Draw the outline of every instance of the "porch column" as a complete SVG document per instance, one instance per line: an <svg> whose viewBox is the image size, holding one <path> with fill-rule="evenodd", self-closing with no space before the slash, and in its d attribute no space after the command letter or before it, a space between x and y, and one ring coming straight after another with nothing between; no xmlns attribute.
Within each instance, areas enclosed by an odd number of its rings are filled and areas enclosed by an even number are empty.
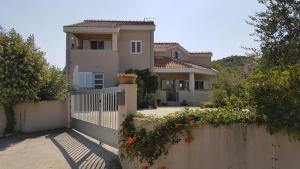
<svg viewBox="0 0 300 169"><path fill-rule="evenodd" d="M194 81L194 74L195 73L191 72L189 74L189 91L193 92L195 87L194 86L195 82Z"/></svg>
<svg viewBox="0 0 300 169"><path fill-rule="evenodd" d="M117 51L118 49L118 45L117 47L118 43L118 34L117 33L113 33L112 36L112 49L113 51Z"/></svg>
<svg viewBox="0 0 300 169"><path fill-rule="evenodd" d="M66 64L65 68L66 66L66 71L67 75L70 75L70 57L69 55L71 46L70 39L71 38L70 33L67 32L66 35Z"/></svg>

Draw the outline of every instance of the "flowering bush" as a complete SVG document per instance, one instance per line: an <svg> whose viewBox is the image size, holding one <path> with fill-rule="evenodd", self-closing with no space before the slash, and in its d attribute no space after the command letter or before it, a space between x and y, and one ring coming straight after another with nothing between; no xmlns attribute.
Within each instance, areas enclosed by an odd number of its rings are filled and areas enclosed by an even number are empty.
<svg viewBox="0 0 300 169"><path fill-rule="evenodd" d="M247 111L241 112L233 110L221 109L210 109L194 110L186 109L186 110L165 116L161 117L148 116L138 113L132 114L126 117L125 121L122 123L119 135L120 137L120 154L121 158L128 158L132 160L136 158L140 160L140 162L146 162L152 165L156 159L158 159L162 155L168 155L168 148L172 145L184 140L185 143L190 144L193 142L193 137L190 132L192 128L205 124L210 124L215 126L236 123L263 123L265 120L264 116L260 116L252 111ZM155 130L148 131L144 128L136 128L133 124L133 120L136 118L140 118L154 123L158 122L160 124L153 129Z"/></svg>

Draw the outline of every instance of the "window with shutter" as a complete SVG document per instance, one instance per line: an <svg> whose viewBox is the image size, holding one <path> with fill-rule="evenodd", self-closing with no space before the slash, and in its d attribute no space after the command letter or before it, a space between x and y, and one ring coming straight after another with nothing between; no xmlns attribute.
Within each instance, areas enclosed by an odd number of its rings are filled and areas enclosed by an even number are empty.
<svg viewBox="0 0 300 169"><path fill-rule="evenodd" d="M142 41L138 40L132 40L131 43L131 53L134 54L141 54L142 52Z"/></svg>
<svg viewBox="0 0 300 169"><path fill-rule="evenodd" d="M91 89L93 88L100 89L104 88L104 74L102 73L85 72L79 72L79 87L82 88Z"/></svg>
<svg viewBox="0 0 300 169"><path fill-rule="evenodd" d="M204 81L204 89L209 90L210 88L210 86L209 81Z"/></svg>
<svg viewBox="0 0 300 169"><path fill-rule="evenodd" d="M202 81L197 81L199 80L195 81L195 90L199 90L204 89L204 82Z"/></svg>
<svg viewBox="0 0 300 169"><path fill-rule="evenodd" d="M105 88L104 87L104 74L102 73L94 73L94 88L99 89Z"/></svg>
<svg viewBox="0 0 300 169"><path fill-rule="evenodd" d="M141 42L136 42L137 50L136 48L137 53L141 53Z"/></svg>
<svg viewBox="0 0 300 169"><path fill-rule="evenodd" d="M79 72L79 87L81 88L85 88L85 80L86 82L85 77L85 72Z"/></svg>
<svg viewBox="0 0 300 169"><path fill-rule="evenodd" d="M131 53L135 53L136 51L136 46L134 41L132 41L131 44Z"/></svg>

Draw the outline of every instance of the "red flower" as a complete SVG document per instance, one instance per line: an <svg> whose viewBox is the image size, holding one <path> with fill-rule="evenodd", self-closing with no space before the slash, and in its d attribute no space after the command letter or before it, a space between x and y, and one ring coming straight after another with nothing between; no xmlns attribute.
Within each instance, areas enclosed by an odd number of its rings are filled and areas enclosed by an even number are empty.
<svg viewBox="0 0 300 169"><path fill-rule="evenodd" d="M189 136L185 138L185 142L188 144L191 144L193 140L193 137L191 136Z"/></svg>
<svg viewBox="0 0 300 169"><path fill-rule="evenodd" d="M182 125L178 120L175 124L176 127L178 127Z"/></svg>
<svg viewBox="0 0 300 169"><path fill-rule="evenodd" d="M135 135L132 137L127 137L129 138L125 141L124 146L124 147L128 148L127 147L135 143L139 138L140 137Z"/></svg>
<svg viewBox="0 0 300 169"><path fill-rule="evenodd" d="M187 115L187 120L190 121L191 121L195 118L191 115L189 115L188 117Z"/></svg>
<svg viewBox="0 0 300 169"><path fill-rule="evenodd" d="M150 167L148 166L143 166L142 169L150 169Z"/></svg>

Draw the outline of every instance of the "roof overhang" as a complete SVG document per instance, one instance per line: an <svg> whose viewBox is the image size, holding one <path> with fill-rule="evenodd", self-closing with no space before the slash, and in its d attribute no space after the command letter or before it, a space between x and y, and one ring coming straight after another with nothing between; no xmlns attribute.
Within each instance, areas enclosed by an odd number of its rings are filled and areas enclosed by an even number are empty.
<svg viewBox="0 0 300 169"><path fill-rule="evenodd" d="M65 26L63 29L64 32L69 33L118 33L120 31L120 27L113 28L111 27L71 27Z"/></svg>
<svg viewBox="0 0 300 169"><path fill-rule="evenodd" d="M99 33L103 34L108 33L117 33L121 30L149 30L153 31L155 30L155 26L151 25L141 26L136 26L134 25L130 26L122 25L124 26L112 27L93 27L75 26L65 26L63 29L64 32L69 33Z"/></svg>
<svg viewBox="0 0 300 169"><path fill-rule="evenodd" d="M217 71L213 69L204 69L188 68L153 68L154 72L159 73L192 73L203 74L208 75L215 76L217 75Z"/></svg>
<svg viewBox="0 0 300 169"><path fill-rule="evenodd" d="M154 31L155 29L155 25L143 25L145 26L137 25L139 26L135 25L129 25L131 26L127 25L124 25L120 26L120 29L123 30L147 30Z"/></svg>

